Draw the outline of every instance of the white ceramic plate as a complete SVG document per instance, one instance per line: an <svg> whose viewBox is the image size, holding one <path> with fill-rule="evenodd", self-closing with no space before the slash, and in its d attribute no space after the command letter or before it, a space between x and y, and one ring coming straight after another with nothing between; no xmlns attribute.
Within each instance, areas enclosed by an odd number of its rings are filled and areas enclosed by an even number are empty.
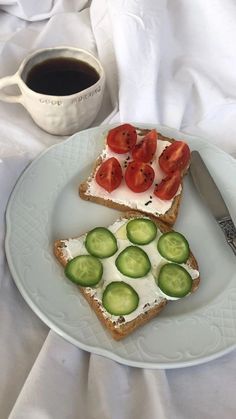
<svg viewBox="0 0 236 419"><path fill-rule="evenodd" d="M34 312L51 328L66 339L83 349L131 366L153 368L173 368L194 365L214 359L236 347L236 260L231 250L226 244L223 234L195 191L190 176L184 179L184 194L178 220L175 228L187 236L193 251L199 263L202 281L199 290L189 297L169 304L158 317L139 329L123 341L115 342L105 330L78 291L75 285L69 282L64 276L63 270L54 258L52 249L54 240L79 235L97 225L107 225L113 222L120 213L96 204L83 201L78 197L78 184L89 174L94 160L102 148L102 133L109 127L98 127L76 134L68 140L52 147L45 152L30 165L21 176L11 196L7 210L6 255L13 278L21 293ZM236 161L228 155L201 139L185 135L172 129L156 126L160 132L170 137L181 138L188 142L191 148L199 150L222 193L235 221L236 219Z"/></svg>

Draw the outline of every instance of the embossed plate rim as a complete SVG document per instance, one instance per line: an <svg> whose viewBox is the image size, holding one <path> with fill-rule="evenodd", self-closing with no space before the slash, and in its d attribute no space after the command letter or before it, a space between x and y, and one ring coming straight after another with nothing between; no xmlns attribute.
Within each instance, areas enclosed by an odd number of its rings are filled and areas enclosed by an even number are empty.
<svg viewBox="0 0 236 419"><path fill-rule="evenodd" d="M110 128L112 126L103 126L91 128L81 133L77 133L63 142L55 144L41 153L25 170L20 177L12 192L8 205L6 213L6 220L7 228L5 244L6 254L10 270L14 280L21 294L33 311L37 314L40 319L61 336L67 340L80 348L90 352L105 356L123 364L136 367L157 369L158 368L177 368L196 365L215 359L233 350L236 346L236 342L223 349L211 354L194 359L187 359L183 361L173 361L173 360L166 362L162 361L154 362L150 362L146 360L138 361L131 360L133 358L118 355L113 351L102 348L98 346L89 344L89 345L79 341L70 334L64 331L60 325L56 320L51 318L49 314L44 312L32 298L29 290L25 289L22 284L21 279L18 275L15 268L10 249L11 233L11 206L21 187L22 180L26 179L28 174L41 159L44 159L45 154L49 153L51 149L63 147L65 144L69 146L71 141L76 137L89 132L104 131ZM195 136L188 135L168 127L155 125L157 129L165 133L174 137L181 134L186 139L191 139L199 143L216 150L220 153L226 154L213 145L202 139ZM137 126L149 128L153 128L154 124L143 124L133 123ZM226 156L235 164L235 160L230 156Z"/></svg>

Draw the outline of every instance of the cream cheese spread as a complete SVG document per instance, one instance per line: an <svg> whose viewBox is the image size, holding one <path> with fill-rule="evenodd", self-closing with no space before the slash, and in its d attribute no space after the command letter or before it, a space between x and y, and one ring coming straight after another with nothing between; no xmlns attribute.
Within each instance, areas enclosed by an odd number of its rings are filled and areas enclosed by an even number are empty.
<svg viewBox="0 0 236 419"><path fill-rule="evenodd" d="M139 314L143 313L156 305L165 298L168 300L174 300L178 299L166 295L161 291L156 282L155 279L162 264L169 262L161 256L157 249L157 241L162 233L158 230L157 236L155 240L148 244L140 247L146 252L150 260L152 267L151 271L144 278L130 278L124 275L116 269L115 260L120 252L130 245L130 242L124 234L119 234L123 226L127 223L127 219L121 219L108 228L117 238L118 251L112 256L108 258L102 259L103 269L103 277L99 284L93 288L87 287L87 292L101 303L102 299L102 295L104 290L108 284L114 281L123 281L127 283L135 289L139 296L139 304L136 310L128 315L122 316L123 322L127 322L136 318ZM83 235L78 238L70 239L63 241L65 247L62 248L63 254L68 261L81 254L88 254L84 244L86 235ZM197 278L199 274L198 270L193 269L187 264L181 264L189 273L193 279ZM118 325L119 316L110 315L102 306L104 317L109 318Z"/></svg>
<svg viewBox="0 0 236 419"><path fill-rule="evenodd" d="M164 149L172 143L168 141L157 140L157 150L152 162L150 164L154 170L155 176L153 184L147 191L139 193L134 192L128 188L123 178L120 186L110 193L100 186L93 176L88 182L88 188L86 194L102 198L105 200L109 199L116 203L126 205L133 209L138 210L157 215L164 214L171 208L174 198L167 200L162 200L154 195L155 184L158 184L166 175L161 169L158 163L158 160ZM111 151L107 145L101 155L102 162L109 158L114 157L118 159L121 165L123 170L132 159L129 153L121 154L117 154ZM181 184L175 196L179 195L182 189ZM142 140L143 136L138 136L137 143Z"/></svg>

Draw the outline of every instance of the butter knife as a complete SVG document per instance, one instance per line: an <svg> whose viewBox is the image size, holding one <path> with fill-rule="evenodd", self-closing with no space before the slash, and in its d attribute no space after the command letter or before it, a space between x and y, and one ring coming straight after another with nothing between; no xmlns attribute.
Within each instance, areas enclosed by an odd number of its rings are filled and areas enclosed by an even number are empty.
<svg viewBox="0 0 236 419"><path fill-rule="evenodd" d="M190 172L195 186L199 194L207 205L218 224L223 231L227 242L232 249L236 256L236 229L228 209L218 188L208 170L202 158L198 151L192 151L191 155L191 159Z"/></svg>

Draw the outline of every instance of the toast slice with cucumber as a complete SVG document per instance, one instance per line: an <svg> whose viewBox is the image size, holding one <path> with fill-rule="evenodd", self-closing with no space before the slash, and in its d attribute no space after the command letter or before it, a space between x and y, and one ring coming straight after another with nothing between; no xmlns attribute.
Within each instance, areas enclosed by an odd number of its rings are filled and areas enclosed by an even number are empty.
<svg viewBox="0 0 236 419"><path fill-rule="evenodd" d="M97 157L90 175L79 185L79 194L82 199L122 211L136 210L145 214L155 217L172 226L176 221L183 192L183 176L187 173L190 162L190 150L186 143L165 137L154 129L140 129L129 124L124 124L105 132L104 148L101 154Z"/></svg>
<svg viewBox="0 0 236 419"><path fill-rule="evenodd" d="M64 272L69 281L73 282L103 325L116 341L126 337L139 327L149 322L152 318L156 317L169 301L183 298L197 290L200 280L198 265L185 237L154 217L147 216L136 211L131 211L123 214L109 227L98 226L77 238L57 240L54 244L54 253L57 259L64 268Z"/></svg>

